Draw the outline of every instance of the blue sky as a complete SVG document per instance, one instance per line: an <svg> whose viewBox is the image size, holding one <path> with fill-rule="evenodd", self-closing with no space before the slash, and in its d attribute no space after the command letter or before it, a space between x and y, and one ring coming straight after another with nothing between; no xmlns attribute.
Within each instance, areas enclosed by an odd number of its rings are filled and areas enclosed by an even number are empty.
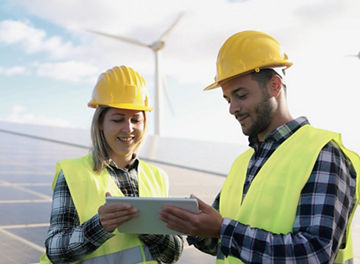
<svg viewBox="0 0 360 264"><path fill-rule="evenodd" d="M294 117L306 115L315 126L342 132L345 143L360 152L360 142L357 132L360 127L358 120L358 107L360 60L355 57L347 56L357 54L360 50L360 2L356 0L319 0L289 1L285 0L211 1L201 0L197 1L135 0L131 1L59 0L46 1L36 0L21 1L15 0L0 0L0 120L5 121L89 128L93 110L86 106L98 75L112 66L124 64L132 67L144 75L152 97L154 93L154 57L151 50L110 39L87 32L87 28L132 38L151 44L165 31L180 13L184 11L184 16L169 35L162 53L161 64L174 110L172 114L165 97L163 102L162 135L169 137L181 137L248 144L236 120L228 114L228 107L219 89L203 93L203 88L212 82L215 72L215 63L218 50L228 36L242 30L249 29L265 31L278 39L294 64L288 71L287 78L289 107ZM150 135L154 129L150 126Z"/></svg>

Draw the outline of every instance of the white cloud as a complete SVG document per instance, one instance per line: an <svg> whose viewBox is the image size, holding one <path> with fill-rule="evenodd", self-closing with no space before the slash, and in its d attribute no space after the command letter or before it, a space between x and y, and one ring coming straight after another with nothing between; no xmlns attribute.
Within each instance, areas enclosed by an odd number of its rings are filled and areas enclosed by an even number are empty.
<svg viewBox="0 0 360 264"><path fill-rule="evenodd" d="M22 75L26 73L26 69L24 67L20 66L15 66L8 68L0 67L0 74L7 76Z"/></svg>
<svg viewBox="0 0 360 264"><path fill-rule="evenodd" d="M62 80L76 82L81 82L94 83L99 71L96 67L86 63L77 61L64 61L66 62L43 63L35 63L34 65L36 73L39 76L51 78L58 80Z"/></svg>
<svg viewBox="0 0 360 264"><path fill-rule="evenodd" d="M199 83L206 85L213 80L217 52L225 39L235 32L247 29L263 30L274 36L279 40L291 59L303 59L311 51L315 56L324 52L332 56L337 53L354 54L358 52L355 47L360 47L359 39L360 31L358 27L360 20L358 13L360 0L305 0L301 1L273 0L223 1L191 0L151 0L116 1L112 0L97 1L93 0L54 0L50 1L34 0L23 1L13 0L17 5L23 7L32 14L67 29L77 37L81 44L76 46L58 36L48 37L45 31L34 27L27 23L12 21L3 22L3 27L12 29L2 39L24 44L30 52L46 50L54 57L96 65L103 70L116 64L128 64L144 74L154 74L154 58L151 50L86 32L89 28L136 39L150 44L158 38L171 24L179 13L185 11L184 16L168 37L162 56L162 71L181 82ZM49 62L38 68L38 73L63 79L67 76L74 81L80 78L70 74L65 70L64 74L52 72L50 68L53 62ZM295 60L295 66L300 64ZM338 48L343 47L343 51Z"/></svg>
<svg viewBox="0 0 360 264"><path fill-rule="evenodd" d="M61 80L75 82L81 82L94 83L94 80L99 72L99 70L89 62L85 56L82 57L82 61L75 61L73 58L86 51L86 48L80 52L82 48L78 47L74 47L72 43L68 41L63 41L60 36L47 37L47 33L43 30L33 27L28 23L11 20L0 21L0 41L8 45L13 45L17 44L21 45L26 53L31 54L44 52L49 55L48 62L41 61L33 63L27 69L22 66L13 66L9 68L0 67L0 74L8 76L26 74L34 71L37 76L52 78L56 80ZM64 61L67 58L72 58L72 60Z"/></svg>
<svg viewBox="0 0 360 264"><path fill-rule="evenodd" d="M344 56L351 54L358 54L360 47L360 0L304 0L300 1L276 0L220 1L194 0L138 0L126 1L106 0L102 1L92 0L54 0L50 1L36 0L21 1L13 0L13 3L32 15L65 29L80 42L76 45L67 41L66 37L56 36L49 37L49 33L28 23L12 24L13 31L2 31L6 24L1 24L0 33L5 32L9 35L0 35L0 40L31 47L28 52L38 52L43 49L54 58L62 59L44 61L38 58L33 70L36 74L59 80L84 81L97 77L100 72L117 64L127 64L145 75L151 76L154 71L154 58L152 50L85 32L89 28L136 39L150 44L158 38L171 24L181 11L185 11L185 15L167 38L166 45L162 53L162 71L182 86L186 83L193 89L198 90L212 82L215 72L215 63L218 50L227 37L236 32L247 29L253 29L265 31L278 39L294 65L288 72L289 96L289 104L295 116L305 114L316 124L336 130L358 131L349 121L347 113L355 113L359 112L354 91L358 85L359 59ZM196 94L194 100L199 108L213 106L205 94ZM181 101L177 105L184 107L185 103ZM210 116L214 109L209 109Z"/></svg>
<svg viewBox="0 0 360 264"><path fill-rule="evenodd" d="M80 1L60 0L47 1L37 0L15 1L18 5L23 6L33 14L72 31L89 46L82 45L82 55L84 59L96 61L101 65L129 64L145 74L153 73L154 58L150 50L85 32L89 28L136 39L150 44L158 38L171 24L181 11L185 11L185 15L168 37L162 58L164 72L179 80L206 83L212 80L215 73L215 63L218 50L225 39L235 32L247 29L255 29L265 31L279 39L288 52L290 57L296 53L304 51L304 43L310 39L319 42L323 31L334 29L345 32L344 25L354 27L360 23L358 16L355 11L360 9L360 1L352 0L306 0L302 1L272 0L227 1L185 0L166 1L162 0L136 0L124 2L111 0L97 1L84 0ZM341 41L334 35L333 42Z"/></svg>
<svg viewBox="0 0 360 264"><path fill-rule="evenodd" d="M0 41L8 45L18 44L21 45L26 53L31 54L43 52L47 53L51 58L56 59L68 58L76 54L78 48L73 46L71 42L67 41L63 41L61 37L58 36L48 37L44 30L38 29L32 26L28 23L19 21L11 20L5 20L0 22Z"/></svg>
<svg viewBox="0 0 360 264"><path fill-rule="evenodd" d="M13 105L11 111L10 115L5 119L5 121L18 123L24 123L42 125L46 125L60 127L69 127L71 126L69 122L69 121L56 118L51 118L41 115L42 116L36 115L35 115L28 110L25 106L21 105Z"/></svg>

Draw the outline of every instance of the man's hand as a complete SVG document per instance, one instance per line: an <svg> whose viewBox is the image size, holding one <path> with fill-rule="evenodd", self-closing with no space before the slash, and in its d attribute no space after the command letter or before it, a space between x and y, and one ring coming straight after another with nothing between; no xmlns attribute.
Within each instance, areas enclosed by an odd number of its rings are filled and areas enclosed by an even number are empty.
<svg viewBox="0 0 360 264"><path fill-rule="evenodd" d="M160 212L160 219L166 223L167 227L176 231L194 236L209 237L220 237L220 230L222 221L222 217L216 210L199 199L191 194L191 197L197 199L199 205L200 213L196 214L171 206L167 206L162 210Z"/></svg>
<svg viewBox="0 0 360 264"><path fill-rule="evenodd" d="M100 206L98 210L100 221L101 224L106 231L111 233L112 232L119 226L125 222L130 220L138 215L138 211L136 209L129 205L123 204L105 204L101 206ZM106 193L106 196L111 196L110 193Z"/></svg>

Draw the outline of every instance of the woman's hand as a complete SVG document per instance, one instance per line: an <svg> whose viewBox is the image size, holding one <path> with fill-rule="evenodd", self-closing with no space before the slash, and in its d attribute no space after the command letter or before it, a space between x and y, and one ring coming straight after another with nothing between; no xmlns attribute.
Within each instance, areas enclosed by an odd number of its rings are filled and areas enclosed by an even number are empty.
<svg viewBox="0 0 360 264"><path fill-rule="evenodd" d="M187 211L172 206L168 206L164 207L164 209L160 211L160 219L166 223L167 227L176 231L194 236L209 237L220 237L220 232L222 221L222 216L212 207L208 205L198 198L192 195L191 196L192 198L196 198L198 202L200 213L198 214L194 214Z"/></svg>
<svg viewBox="0 0 360 264"><path fill-rule="evenodd" d="M100 219L100 222L104 229L108 232L113 232L117 227L130 220L138 215L138 211L133 207L129 205L123 204L105 204L101 206L100 206L98 210L98 214ZM107 191L106 196L110 196L112 195L108 192Z"/></svg>

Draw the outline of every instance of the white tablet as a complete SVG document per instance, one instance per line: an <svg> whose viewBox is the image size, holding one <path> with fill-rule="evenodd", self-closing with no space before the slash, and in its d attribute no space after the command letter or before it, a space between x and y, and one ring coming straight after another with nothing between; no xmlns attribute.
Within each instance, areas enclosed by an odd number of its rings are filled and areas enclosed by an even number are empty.
<svg viewBox="0 0 360 264"><path fill-rule="evenodd" d="M122 233L147 234L182 234L175 231L167 228L165 223L160 220L159 212L165 205L169 205L177 207L188 211L194 213L199 213L198 204L196 199L192 198L175 198L131 197L106 197L106 203L108 204L119 203L128 204L132 206L137 209L139 213L137 217L125 223L118 227L118 231Z"/></svg>

